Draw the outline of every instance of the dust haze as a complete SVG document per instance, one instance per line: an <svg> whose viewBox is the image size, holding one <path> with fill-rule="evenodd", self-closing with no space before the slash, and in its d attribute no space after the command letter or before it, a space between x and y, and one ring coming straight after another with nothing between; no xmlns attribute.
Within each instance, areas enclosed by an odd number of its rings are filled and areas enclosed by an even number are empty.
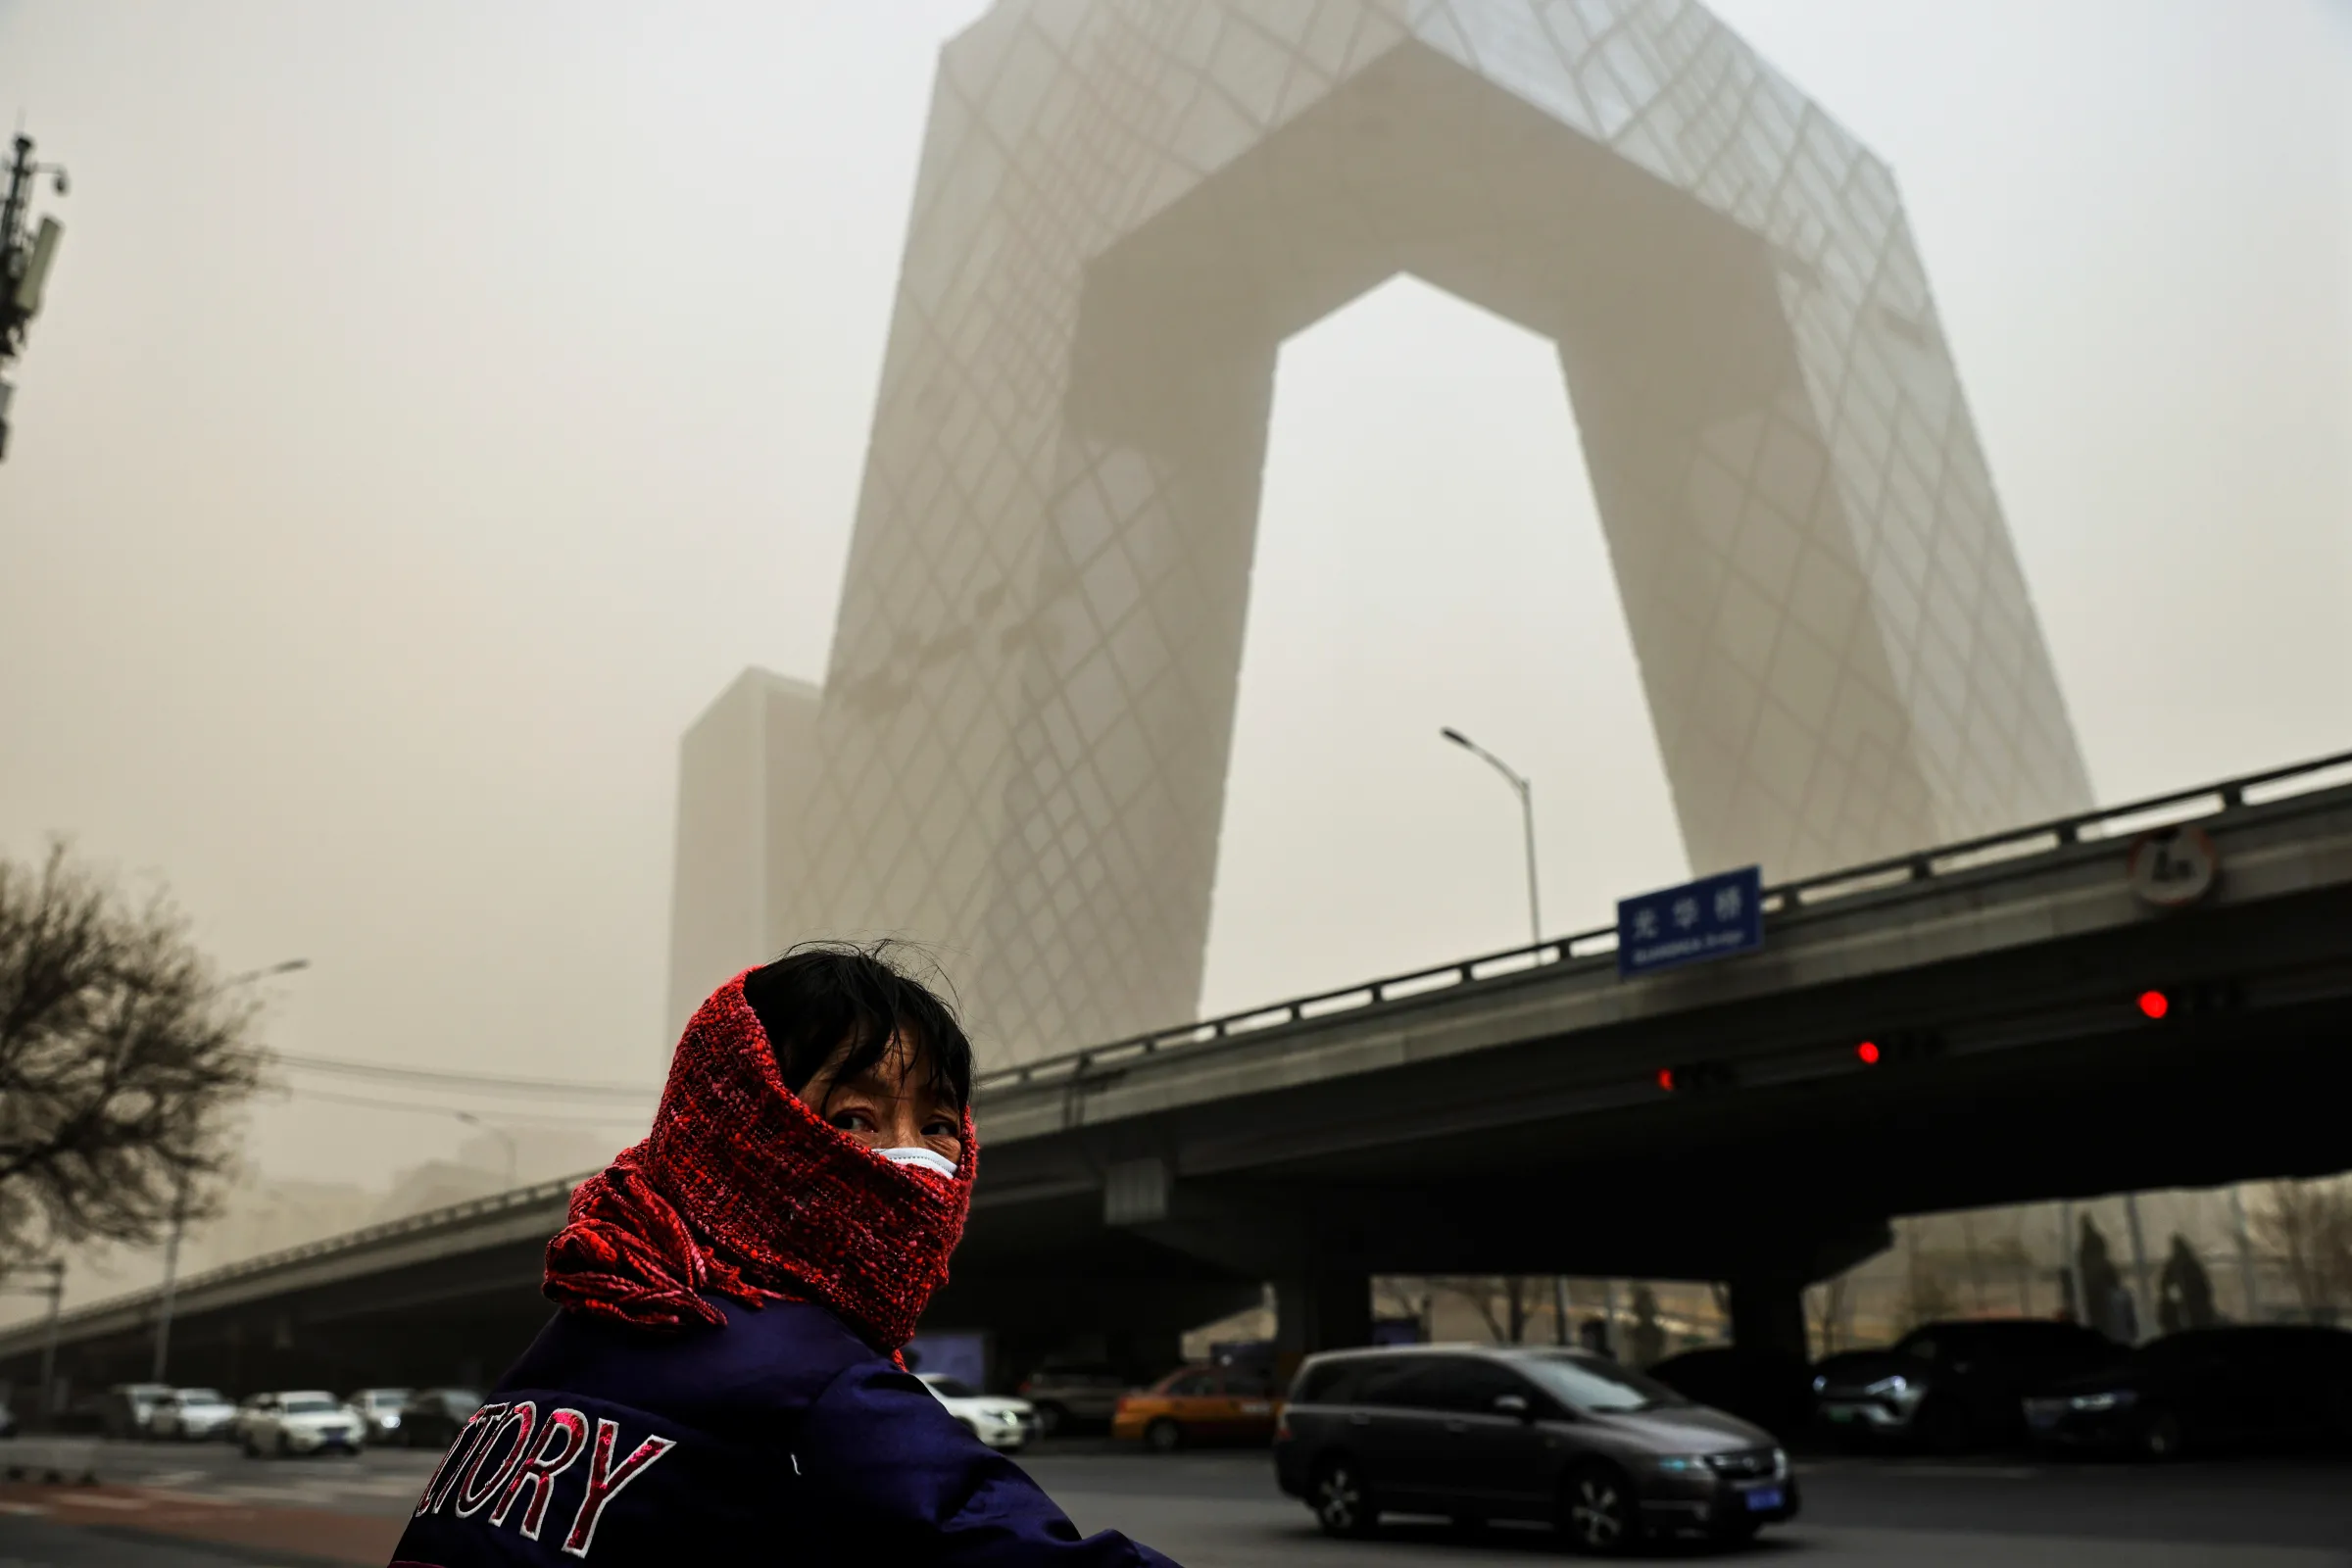
<svg viewBox="0 0 2352 1568"><path fill-rule="evenodd" d="M661 1064L672 798L678 733L744 664L821 679L937 46L981 4L306 6L24 0L0 4L0 96L75 180L46 312L16 373L15 439L0 486L0 843L22 857L59 833L129 882L167 881L226 969L310 959L271 989L270 1044L359 1061L653 1084ZM1718 1L1723 17L1893 165L2099 798L2109 802L2352 746L2352 14L2316 3ZM1535 778L1547 926L1602 924L1614 899L1686 870L1555 359L1528 334L1405 278L1294 339L1282 360L1203 1004L1221 1009L1512 942L1525 927L1515 803L1437 729L1460 726ZM635 1137L642 1114L478 1107L496 1130L369 1091L272 1098L253 1112L243 1204L192 1262L582 1166ZM140 1283L141 1260L118 1259L89 1295Z"/></svg>

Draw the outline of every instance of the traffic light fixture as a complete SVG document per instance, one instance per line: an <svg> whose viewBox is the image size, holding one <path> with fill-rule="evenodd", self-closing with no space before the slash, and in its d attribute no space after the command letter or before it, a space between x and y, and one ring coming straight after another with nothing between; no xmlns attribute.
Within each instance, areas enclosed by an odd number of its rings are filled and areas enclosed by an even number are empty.
<svg viewBox="0 0 2352 1568"><path fill-rule="evenodd" d="M2153 1023L2235 1011L2245 1004L2244 983L2233 979L2208 979L2185 984L2146 988L2136 995L2133 1005L2142 1017Z"/></svg>
<svg viewBox="0 0 2352 1568"><path fill-rule="evenodd" d="M1945 1042L1940 1032L1925 1029L1884 1031L1866 1037L1854 1047L1855 1057L1866 1066L1912 1063L1936 1058L1944 1054Z"/></svg>

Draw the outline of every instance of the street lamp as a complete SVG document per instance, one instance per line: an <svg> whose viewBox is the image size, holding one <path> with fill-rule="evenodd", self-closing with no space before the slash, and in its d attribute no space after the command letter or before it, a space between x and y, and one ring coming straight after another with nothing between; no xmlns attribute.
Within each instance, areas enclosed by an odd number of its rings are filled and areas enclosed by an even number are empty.
<svg viewBox="0 0 2352 1568"><path fill-rule="evenodd" d="M513 1190L516 1184L517 1143L509 1132L471 1112L452 1108L450 1113L457 1119L483 1131L500 1140L505 1145L507 1159L506 1183L509 1190Z"/></svg>
<svg viewBox="0 0 2352 1568"><path fill-rule="evenodd" d="M55 1430L55 1365L65 1271L64 1259L52 1259L42 1263L20 1266L23 1273L47 1273L49 1283L39 1286L0 1285L0 1293L45 1296L48 1302L40 1363L41 1398L41 1418L44 1430ZM0 1282L5 1280L9 1270L0 1266Z"/></svg>
<svg viewBox="0 0 2352 1568"><path fill-rule="evenodd" d="M188 1195L184 1178L176 1179L172 1227L168 1237L155 1340L151 1382L165 1383L175 1292L176 1266L183 1237ZM212 988L207 995L214 996L266 979L309 968L309 959L298 957L230 976Z"/></svg>
<svg viewBox="0 0 2352 1568"><path fill-rule="evenodd" d="M1531 946L1541 946L1542 933L1531 781L1452 726L1441 729L1442 738L1476 755L1494 768L1511 786L1519 798L1523 817L1531 938Z"/></svg>
<svg viewBox="0 0 2352 1568"><path fill-rule="evenodd" d="M1510 785L1519 798L1523 821L1531 942L1531 947L1540 949L1543 942L1531 781L1456 729L1448 726L1441 728L1442 738L1476 755L1495 769ZM1551 1277L1556 1340L1562 1347L1570 1343L1568 1327L1569 1304L1563 1276Z"/></svg>
<svg viewBox="0 0 2352 1568"><path fill-rule="evenodd" d="M298 957L261 968L229 976L213 989L215 994L265 979L308 969L311 960Z"/></svg>

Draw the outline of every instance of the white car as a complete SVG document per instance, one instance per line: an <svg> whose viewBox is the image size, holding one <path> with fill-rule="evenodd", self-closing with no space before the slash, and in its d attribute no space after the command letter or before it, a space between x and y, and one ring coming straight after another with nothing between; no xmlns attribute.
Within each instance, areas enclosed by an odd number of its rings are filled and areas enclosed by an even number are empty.
<svg viewBox="0 0 2352 1568"><path fill-rule="evenodd" d="M240 1445L249 1456L281 1456L327 1451L358 1452L363 1443L360 1419L334 1396L320 1391L297 1391L259 1395L247 1400L236 1417Z"/></svg>
<svg viewBox="0 0 2352 1568"><path fill-rule="evenodd" d="M148 1421L149 1432L158 1439L185 1441L208 1440L225 1435L234 1424L238 1411L215 1389L191 1388L174 1390L159 1399Z"/></svg>
<svg viewBox="0 0 2352 1568"><path fill-rule="evenodd" d="M1018 1450L1039 1434L1040 1424L1035 1408L1027 1399L984 1395L956 1378L942 1374L917 1374L919 1379L940 1402L986 1446L999 1450Z"/></svg>
<svg viewBox="0 0 2352 1568"><path fill-rule="evenodd" d="M362 1422L363 1442L391 1445L400 1441L402 1412L411 1391L405 1388L372 1388L355 1391L346 1402Z"/></svg>

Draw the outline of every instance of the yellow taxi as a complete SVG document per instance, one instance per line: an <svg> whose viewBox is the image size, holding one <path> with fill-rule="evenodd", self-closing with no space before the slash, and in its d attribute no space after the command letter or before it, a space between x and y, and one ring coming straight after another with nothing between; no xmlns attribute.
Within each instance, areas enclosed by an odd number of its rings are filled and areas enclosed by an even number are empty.
<svg viewBox="0 0 2352 1568"><path fill-rule="evenodd" d="M1243 1443L1270 1441L1281 1412L1266 1373L1243 1367L1187 1366L1170 1373L1150 1389L1122 1396L1113 1413L1112 1434L1115 1439L1138 1440L1154 1451L1168 1452L1192 1443Z"/></svg>

